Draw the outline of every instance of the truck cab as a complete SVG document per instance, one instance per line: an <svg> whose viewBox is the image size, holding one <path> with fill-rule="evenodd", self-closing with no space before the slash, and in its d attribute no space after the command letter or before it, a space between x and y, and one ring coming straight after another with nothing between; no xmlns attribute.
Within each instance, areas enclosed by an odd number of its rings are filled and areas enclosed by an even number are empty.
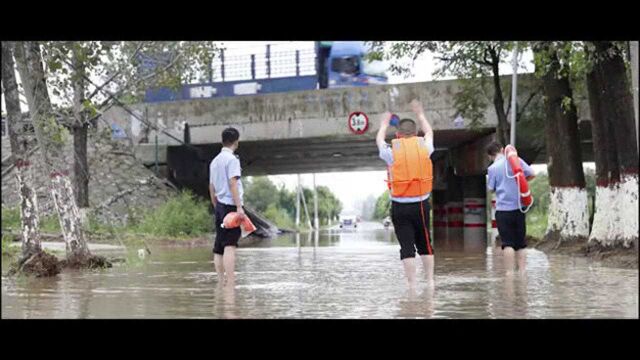
<svg viewBox="0 0 640 360"><path fill-rule="evenodd" d="M334 88L360 86L366 86L376 84L386 84L388 80L386 73L386 65L381 61L373 60L367 60L365 56L367 52L364 42L360 41L337 41L332 43L326 63L328 77L328 88Z"/></svg>

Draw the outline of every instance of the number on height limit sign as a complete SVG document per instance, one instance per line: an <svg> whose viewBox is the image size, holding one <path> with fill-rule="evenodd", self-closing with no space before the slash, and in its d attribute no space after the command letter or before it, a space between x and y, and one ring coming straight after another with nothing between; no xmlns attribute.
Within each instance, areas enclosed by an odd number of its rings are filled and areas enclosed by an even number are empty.
<svg viewBox="0 0 640 360"><path fill-rule="evenodd" d="M366 114L362 112L354 112L349 115L348 122L349 129L356 134L362 134L366 132L368 128L369 124L369 120Z"/></svg>

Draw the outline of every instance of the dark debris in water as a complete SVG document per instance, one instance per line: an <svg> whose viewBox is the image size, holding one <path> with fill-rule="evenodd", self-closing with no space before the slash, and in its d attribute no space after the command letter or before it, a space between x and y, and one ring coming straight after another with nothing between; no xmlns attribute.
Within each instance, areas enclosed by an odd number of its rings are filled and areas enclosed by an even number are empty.
<svg viewBox="0 0 640 360"><path fill-rule="evenodd" d="M47 253L43 251L41 251L26 257L22 258L9 270L8 275L10 276L18 274L31 275L38 277L49 277L54 276L60 273L62 268L61 263L56 256Z"/></svg>
<svg viewBox="0 0 640 360"><path fill-rule="evenodd" d="M102 256L94 255L85 258L68 260L62 260L61 263L64 268L71 269L91 269L110 268L112 267L112 263Z"/></svg>

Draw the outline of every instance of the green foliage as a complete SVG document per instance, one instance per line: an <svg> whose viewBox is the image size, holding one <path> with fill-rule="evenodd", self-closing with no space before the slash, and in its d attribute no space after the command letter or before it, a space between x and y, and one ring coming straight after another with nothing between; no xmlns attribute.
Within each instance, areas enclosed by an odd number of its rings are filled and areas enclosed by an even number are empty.
<svg viewBox="0 0 640 360"><path fill-rule="evenodd" d="M530 213L546 213L549 207L550 202L549 191L549 186L548 175L544 174L538 174L534 179L529 182L529 186L531 193L534 197L534 203L530 210Z"/></svg>
<svg viewBox="0 0 640 360"><path fill-rule="evenodd" d="M88 111L88 113L89 117L93 117L97 115L98 111L94 104L89 100L85 99L84 101L83 99L83 106L86 111Z"/></svg>
<svg viewBox="0 0 640 360"><path fill-rule="evenodd" d="M177 237L180 236L199 236L210 232L212 228L212 218L208 211L208 202L197 198L187 191L184 191L171 198L161 206L144 214L141 223L135 227L135 230L143 233L161 236Z"/></svg>
<svg viewBox="0 0 640 360"><path fill-rule="evenodd" d="M1 225L3 230L8 229L20 229L21 225L20 211L17 207L9 208L2 205L1 214Z"/></svg>
<svg viewBox="0 0 640 360"><path fill-rule="evenodd" d="M435 59L439 62L433 74L435 78L452 77L462 80L460 89L454 96L455 107L462 116L470 121L470 127L474 128L482 126L485 111L496 90L492 82L488 85L487 78L499 76L498 69L499 65L505 62L505 55L513 49L514 43L501 41L404 41L387 43L382 41L369 42L372 48L371 58L389 60L393 61L390 69L397 74L411 74L410 68L399 64L400 60L404 58L417 59L422 53L429 51L433 53ZM506 84L501 86L502 96L504 97L510 89L510 85Z"/></svg>
<svg viewBox="0 0 640 360"><path fill-rule="evenodd" d="M534 52L534 56L533 60L535 67L536 76L541 77L554 69L554 61L557 61L557 67L555 71L554 76L558 78L563 77L568 77L571 83L574 92L582 93L585 92L584 86L584 78L591 69L594 63L588 58L586 50L591 47L588 42L574 41L547 41L539 42L531 42L531 46Z"/></svg>
<svg viewBox="0 0 640 360"><path fill-rule="evenodd" d="M573 101L571 97L566 96L562 98L561 107L562 109L565 113L571 110Z"/></svg>
<svg viewBox="0 0 640 360"><path fill-rule="evenodd" d="M454 97L454 105L455 107L463 118L470 120L470 127L473 128L481 127L484 122L484 116L488 103L486 97L482 96L478 96L478 94L486 93L486 82L483 77L482 79L463 79L460 81L461 89Z"/></svg>
<svg viewBox="0 0 640 360"><path fill-rule="evenodd" d="M57 233L61 232L60 223L58 217L58 215L54 213L54 214L49 215L40 217L40 230L47 233Z"/></svg>
<svg viewBox="0 0 640 360"><path fill-rule="evenodd" d="M283 184L278 191L278 207L285 210L290 218L294 219L295 215L296 199L296 193L292 191L287 191Z"/></svg>
<svg viewBox="0 0 640 360"><path fill-rule="evenodd" d="M386 191L378 197L376 201L375 209L374 214L374 219L379 220L383 219L388 216L390 216L391 198L390 200L389 191Z"/></svg>
<svg viewBox="0 0 640 360"><path fill-rule="evenodd" d="M59 124L54 116L49 116L40 120L39 126L42 130L45 135L52 140L55 144L62 145L66 144L69 138L69 132L63 125Z"/></svg>
<svg viewBox="0 0 640 360"><path fill-rule="evenodd" d="M547 225L547 218L550 201L550 189L547 174L541 174L536 176L533 180L529 182L529 187L531 192L534 197L534 203L526 218L527 224L527 233L532 236L540 238L544 235ZM594 210L592 206L592 201L595 196L595 172L592 170L585 170L586 187L589 200L589 213L593 214Z"/></svg>
<svg viewBox="0 0 640 360"><path fill-rule="evenodd" d="M547 212L529 212L526 216L526 229L527 235L540 239L545 235L547 226L547 221L548 217Z"/></svg>
<svg viewBox="0 0 640 360"><path fill-rule="evenodd" d="M296 207L296 195L295 191L289 191L283 186L279 189L266 177L254 177L245 183L245 188L244 199L246 203L257 211L262 213L270 220L274 222L279 226L287 228L293 227L294 223ZM326 224L329 220L337 218L342 210L342 205L339 199L325 186L317 186L318 198L318 214L321 224ZM310 216L313 216L313 190L308 188L303 188L303 193L310 212ZM301 210L301 223L304 224L308 222L304 210Z"/></svg>
<svg viewBox="0 0 640 360"><path fill-rule="evenodd" d="M257 177L250 178L244 184L244 198L245 202L259 212L265 212L269 205L277 203L279 199L278 188L265 176Z"/></svg>
<svg viewBox="0 0 640 360"><path fill-rule="evenodd" d="M342 205L339 199L330 191L328 187L322 186L317 186L318 200L318 215L321 221L321 223L326 224L328 219L336 219L340 214L342 210Z"/></svg>
<svg viewBox="0 0 640 360"><path fill-rule="evenodd" d="M110 83L103 89L109 91L126 104L138 103L147 88L164 87L178 88L182 84L191 82L196 78L202 78L209 70L212 59L218 55L221 49L215 42L207 41L49 41L40 42L49 91L56 97L54 101L58 102L62 109L68 109L73 105L74 93L74 85L80 85L83 89L83 107L89 118L94 117L110 103L108 95L102 91L93 92L94 87L101 85L109 79ZM140 72L141 56L158 60L155 68L145 73Z"/></svg>
<svg viewBox="0 0 640 360"><path fill-rule="evenodd" d="M11 245L14 239L15 238L11 235L7 234L2 234L2 256L11 258L17 255L20 251L20 247L12 246Z"/></svg>
<svg viewBox="0 0 640 360"><path fill-rule="evenodd" d="M87 229L90 233L99 234L105 234L114 235L116 230L119 230L99 220L94 212L90 212L87 216L88 220L88 224ZM128 218L131 219L131 217Z"/></svg>
<svg viewBox="0 0 640 360"><path fill-rule="evenodd" d="M267 208L263 214L269 220L274 222L279 228L285 228L290 229L294 228L295 224L293 219L291 215L284 209L280 208L277 204L270 204Z"/></svg>

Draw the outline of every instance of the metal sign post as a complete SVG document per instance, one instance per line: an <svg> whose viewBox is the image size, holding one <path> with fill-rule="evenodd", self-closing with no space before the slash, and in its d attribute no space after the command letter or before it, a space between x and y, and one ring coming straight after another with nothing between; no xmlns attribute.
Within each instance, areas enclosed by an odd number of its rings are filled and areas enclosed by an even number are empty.
<svg viewBox="0 0 640 360"><path fill-rule="evenodd" d="M511 115L510 144L515 147L516 143L516 118L517 110L516 112L517 96L517 83L518 53L518 44L516 41L513 53L512 67L513 65L512 86L512 92Z"/></svg>

